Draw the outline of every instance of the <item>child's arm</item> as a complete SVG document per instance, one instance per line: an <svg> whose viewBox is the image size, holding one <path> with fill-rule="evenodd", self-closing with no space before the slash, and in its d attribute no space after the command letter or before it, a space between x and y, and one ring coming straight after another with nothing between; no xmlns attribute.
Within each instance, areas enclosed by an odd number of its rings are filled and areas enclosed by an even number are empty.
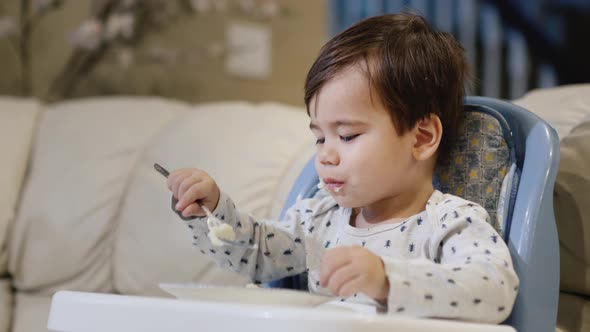
<svg viewBox="0 0 590 332"><path fill-rule="evenodd" d="M304 218L300 211L304 211L309 209L310 200L300 201L287 212L285 218L279 222L259 220L249 215L239 213L231 199L222 192L217 208L213 212L218 218L232 227L236 235L234 242L255 245L250 247L229 245L217 246L211 243L207 235L208 229L204 217L186 221L193 234L193 244L199 248L201 252L212 258L221 266L231 269L240 274L248 276L256 283L263 283L304 272L306 268L304 230L300 225ZM307 206L300 209L300 205Z"/></svg>
<svg viewBox="0 0 590 332"><path fill-rule="evenodd" d="M516 297L519 283L518 278L512 266L511 258L507 246L496 232L486 221L488 214L482 207L459 199L452 204L441 204L428 214L437 216L434 221L434 232L427 242L425 247L430 259L399 260L382 256L389 282L388 312L400 312L416 316L452 318L483 322L499 323L508 318Z"/></svg>
<svg viewBox="0 0 590 332"><path fill-rule="evenodd" d="M248 276L257 283L269 281L303 272L305 268L305 254L302 228L300 226L301 216L299 208L294 207L287 212L285 220L279 223L264 222L257 220L251 216L239 214L230 198L221 193L215 181L206 173L198 169L180 169L169 174L160 165L155 165L156 170L168 177L168 186L172 193L173 208L183 220L187 221L189 227L193 233L193 244L199 247L202 253L210 256L220 265L230 268L239 273ZM207 224L205 214L200 206L205 206L210 209L217 218L233 228L236 235L234 242L238 245L226 244L221 246L217 243L213 244L207 235L209 231ZM248 246L240 245L240 243L249 244ZM310 206L304 209L309 210Z"/></svg>

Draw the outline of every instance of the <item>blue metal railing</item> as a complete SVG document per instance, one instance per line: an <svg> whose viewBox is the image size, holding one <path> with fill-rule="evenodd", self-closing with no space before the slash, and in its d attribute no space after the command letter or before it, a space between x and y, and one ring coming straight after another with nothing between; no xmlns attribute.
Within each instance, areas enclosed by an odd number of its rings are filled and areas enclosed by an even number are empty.
<svg viewBox="0 0 590 332"><path fill-rule="evenodd" d="M559 85L559 71L571 70L572 64L560 50L560 18L543 13L543 1L473 0L330 0L330 34L334 35L366 17L405 10L410 10L425 16L437 29L454 34L465 49L477 81L475 88L471 93L490 97L516 99L530 89Z"/></svg>

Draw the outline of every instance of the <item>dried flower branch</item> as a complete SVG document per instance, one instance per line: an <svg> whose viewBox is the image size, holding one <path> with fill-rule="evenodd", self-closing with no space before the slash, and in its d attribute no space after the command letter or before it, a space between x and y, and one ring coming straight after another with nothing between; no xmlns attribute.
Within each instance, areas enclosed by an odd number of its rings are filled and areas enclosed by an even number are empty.
<svg viewBox="0 0 590 332"><path fill-rule="evenodd" d="M177 63L182 57L177 50L161 47L149 48L145 57L137 57L134 52L146 35L163 28L171 22L183 16L194 14L218 13L227 11L230 6L230 0L92 0L89 15L70 35L72 50L65 64L50 85L45 100L55 101L70 97L75 92L74 88L81 79L85 78L96 65L105 59L111 49L117 48L116 52L111 52L115 57L117 63L126 68L130 66L138 59L160 63ZM21 95L31 95L30 37L39 20L63 6L64 0L20 0L20 18L18 23L12 17L0 17L0 38L9 38L13 43L14 49L21 63ZM275 0L233 0L233 5L246 14L258 19L268 19L278 15L281 9ZM226 50L220 41L203 47L202 54L192 54L190 61L222 56Z"/></svg>

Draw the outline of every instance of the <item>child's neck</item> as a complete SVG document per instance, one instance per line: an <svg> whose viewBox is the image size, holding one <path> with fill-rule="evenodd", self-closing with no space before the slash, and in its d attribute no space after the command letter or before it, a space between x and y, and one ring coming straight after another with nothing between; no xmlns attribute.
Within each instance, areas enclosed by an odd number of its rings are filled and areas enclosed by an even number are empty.
<svg viewBox="0 0 590 332"><path fill-rule="evenodd" d="M387 197L368 206L360 208L354 208L350 220L350 225L359 228L373 227L380 224L398 223L410 217L423 211L427 202L434 190L431 183L429 183L418 190L401 194L391 197Z"/></svg>

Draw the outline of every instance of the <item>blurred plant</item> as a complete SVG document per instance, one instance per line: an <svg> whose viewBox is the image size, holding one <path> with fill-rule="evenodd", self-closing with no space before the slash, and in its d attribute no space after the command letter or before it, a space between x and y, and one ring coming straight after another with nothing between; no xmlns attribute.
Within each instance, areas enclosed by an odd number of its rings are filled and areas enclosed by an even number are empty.
<svg viewBox="0 0 590 332"><path fill-rule="evenodd" d="M109 54L115 54L116 62L123 67L129 67L138 60L136 51L146 35L163 28L182 16L220 13L235 9L255 19L264 20L270 19L281 14L282 9L275 0L103 0L91 0L89 17L80 24L70 37L72 49L66 62L50 85L45 100L55 101L70 97L77 83ZM22 95L31 95L31 35L40 20L48 14L61 8L64 4L64 0L20 0L20 13L19 22L8 16L0 17L0 38L8 38L21 64L21 74L20 91ZM178 51L165 47L151 47L141 59L145 61L163 63L176 63L180 57ZM222 42L214 42L204 47L205 54L210 57L221 57L226 51Z"/></svg>
<svg viewBox="0 0 590 332"><path fill-rule="evenodd" d="M48 12L61 6L62 1L58 0L24 0L19 2L20 6L20 17L18 23L16 19L8 16L0 17L0 38L7 38L21 63L21 71L20 92L24 95L29 95L31 90L30 42L32 30L39 20Z"/></svg>

